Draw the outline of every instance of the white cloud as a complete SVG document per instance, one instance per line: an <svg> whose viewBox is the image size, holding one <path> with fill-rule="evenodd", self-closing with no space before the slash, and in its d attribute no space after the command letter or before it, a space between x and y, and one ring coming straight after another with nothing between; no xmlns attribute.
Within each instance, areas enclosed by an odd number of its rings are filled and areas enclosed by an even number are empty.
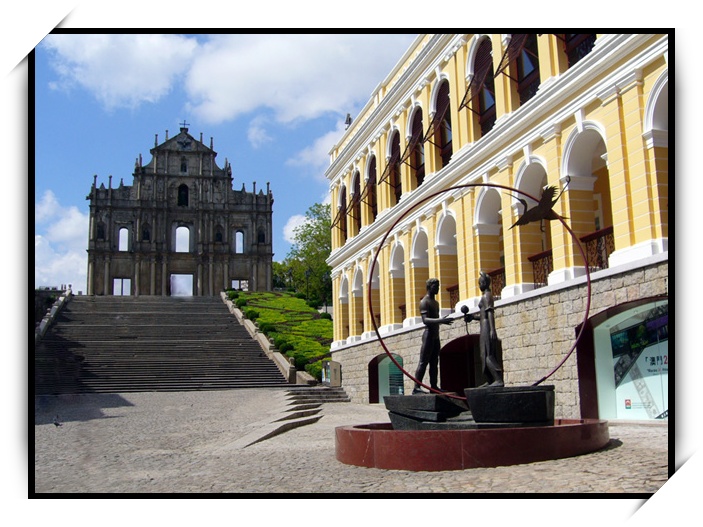
<svg viewBox="0 0 703 527"><path fill-rule="evenodd" d="M60 286L66 284L71 284L75 293L79 291L86 292L87 278L87 256L74 251L60 253L55 250L47 239L39 235L35 235L35 287L46 286Z"/></svg>
<svg viewBox="0 0 703 527"><path fill-rule="evenodd" d="M405 34L340 34L243 34L192 36L153 34L50 34L41 43L51 53L58 80L51 83L55 88L68 90L77 85L89 91L109 110L122 107L133 108L144 102L155 103L170 92L175 82L181 82L189 99L184 105L186 110L204 122L221 123L266 108L271 117L253 116L247 132L249 143L256 149L273 140L268 129L271 120L279 124L294 124L326 114L337 114L341 117L358 110L413 40L414 36ZM328 150L343 133L341 120L336 130L327 134L289 160L288 165L306 167L307 171L320 179L329 163Z"/></svg>
<svg viewBox="0 0 703 527"><path fill-rule="evenodd" d="M309 172L314 173L321 181L325 181L324 174L330 162L329 152L331 148L340 138L343 134L343 123L339 122L335 130L331 131L315 140L313 144L299 152L293 157L286 161L286 165L307 168Z"/></svg>
<svg viewBox="0 0 703 527"><path fill-rule="evenodd" d="M192 36L161 34L50 34L40 44L52 55L52 65L60 78L50 83L53 88L69 90L77 85L89 91L109 110L122 107L133 108L144 102L156 102L169 93L176 82L182 83L190 99L184 107L204 122L221 123L261 108L269 108L278 122L284 123L315 118L330 112L345 115L366 101L374 88L405 51L415 36L404 34L303 34L233 34L196 37Z"/></svg>
<svg viewBox="0 0 703 527"><path fill-rule="evenodd" d="M52 192L49 189L35 205L35 286L59 286L63 284L72 284L75 290L85 291L87 278L87 248L89 215L81 212L75 207L62 207Z"/></svg>
<svg viewBox="0 0 703 527"><path fill-rule="evenodd" d="M306 223L307 220L305 215L292 215L288 220L286 224L283 229L284 236L284 240L291 244L295 244L295 232L296 228Z"/></svg>
<svg viewBox="0 0 703 527"><path fill-rule="evenodd" d="M277 121L287 123L302 119L312 119L329 112L345 115L354 107L367 100L373 89L407 48L414 37L407 35L362 35L358 34L336 35L216 35L203 46L188 73L186 88L192 99L191 110L202 120L217 123L228 120L261 107L271 108Z"/></svg>
<svg viewBox="0 0 703 527"><path fill-rule="evenodd" d="M77 34L50 34L42 41L42 45L53 54L53 67L59 75L59 80L51 82L50 86L56 89L70 90L77 85L89 91L109 110L122 107L133 108L144 102L154 103L169 93L176 78L187 70L198 46L196 39L177 35L151 34L95 34L91 35Z"/></svg>
<svg viewBox="0 0 703 527"><path fill-rule="evenodd" d="M252 147L256 149L267 143L271 142L272 138L268 134L265 127L266 123L266 119L262 116L256 116L250 123L247 133L247 137Z"/></svg>
<svg viewBox="0 0 703 527"><path fill-rule="evenodd" d="M35 203L35 222L40 223L48 220L58 214L60 207L54 194L50 191L46 191L39 203Z"/></svg>

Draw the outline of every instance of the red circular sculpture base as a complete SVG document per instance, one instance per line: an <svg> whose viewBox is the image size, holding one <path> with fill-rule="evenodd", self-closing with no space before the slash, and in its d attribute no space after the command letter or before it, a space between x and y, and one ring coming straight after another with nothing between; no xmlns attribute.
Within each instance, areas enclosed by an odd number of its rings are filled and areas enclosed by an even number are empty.
<svg viewBox="0 0 703 527"><path fill-rule="evenodd" d="M346 464L385 469L421 471L461 470L471 468L505 466L569 457L589 453L604 447L609 441L608 421L593 419L556 419L554 426L452 430L425 430L419 431L393 430L390 423L336 427L336 460Z"/></svg>

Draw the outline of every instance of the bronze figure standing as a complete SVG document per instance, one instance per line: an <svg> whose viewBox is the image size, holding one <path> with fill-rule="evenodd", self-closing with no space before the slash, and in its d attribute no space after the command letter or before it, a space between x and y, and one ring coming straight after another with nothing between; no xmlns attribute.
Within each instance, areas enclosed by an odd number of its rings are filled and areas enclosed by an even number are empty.
<svg viewBox="0 0 703 527"><path fill-rule="evenodd" d="M440 317L440 307L438 302L435 298L439 291L439 280L431 277L426 283L427 292L420 302L420 312L422 320L426 327L422 337L422 342L420 354L420 360L415 375L416 381L412 394L425 393L420 386L426 370L429 364L430 385L433 390L441 391L438 385L438 367L440 346L439 329L439 324L450 324L454 321L447 316Z"/></svg>

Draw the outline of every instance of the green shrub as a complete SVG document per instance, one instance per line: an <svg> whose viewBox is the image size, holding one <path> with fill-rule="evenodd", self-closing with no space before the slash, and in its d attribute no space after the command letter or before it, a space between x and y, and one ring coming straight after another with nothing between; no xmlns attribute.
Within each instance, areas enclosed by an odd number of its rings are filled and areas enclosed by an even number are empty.
<svg viewBox="0 0 703 527"><path fill-rule="evenodd" d="M239 292L233 290L229 290L228 289L227 294L229 300L234 300L238 298L239 296Z"/></svg>
<svg viewBox="0 0 703 527"><path fill-rule="evenodd" d="M317 310L306 303L304 294L295 295L277 292L240 292L235 304L249 307L244 313L250 319L250 310L255 311L259 330L273 342L277 350L289 358L293 358L298 369L308 371L312 368L312 375L319 380L321 376L321 365L307 364L311 361L328 353L333 337L333 326L330 315L322 316Z"/></svg>
<svg viewBox="0 0 703 527"><path fill-rule="evenodd" d="M256 309L249 308L244 311L244 314L246 318L253 321L259 318L259 313Z"/></svg>
<svg viewBox="0 0 703 527"><path fill-rule="evenodd" d="M295 350L293 345L289 343L284 341L285 342L282 342L280 346L277 346L278 349L280 353L288 354L288 352Z"/></svg>
<svg viewBox="0 0 703 527"><path fill-rule="evenodd" d="M271 338L273 338L274 346L278 349L280 350L281 346L287 342L285 338L283 336L279 335L275 335Z"/></svg>
<svg viewBox="0 0 703 527"><path fill-rule="evenodd" d="M243 298L237 298L236 302L235 300L235 305L240 309L248 305L247 299Z"/></svg>
<svg viewBox="0 0 703 527"><path fill-rule="evenodd" d="M323 380L322 379L322 367L323 361L318 361L311 364L306 364L305 369L308 373L319 381Z"/></svg>
<svg viewBox="0 0 703 527"><path fill-rule="evenodd" d="M267 322L261 322L261 318L259 318L260 322L259 323L259 331L264 334L268 336L270 335L268 334L275 332L276 328L274 324Z"/></svg>
<svg viewBox="0 0 703 527"><path fill-rule="evenodd" d="M332 316L330 313L322 312L324 313L320 313L320 318L325 320L329 320L332 321Z"/></svg>

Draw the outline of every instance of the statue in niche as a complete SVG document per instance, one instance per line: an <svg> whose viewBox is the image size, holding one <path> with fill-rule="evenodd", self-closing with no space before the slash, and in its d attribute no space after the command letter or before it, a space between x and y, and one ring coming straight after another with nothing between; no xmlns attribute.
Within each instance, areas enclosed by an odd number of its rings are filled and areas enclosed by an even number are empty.
<svg viewBox="0 0 703 527"><path fill-rule="evenodd" d="M491 277L482 271L479 278L479 285L482 295L478 305L480 309L479 313L473 314L465 313L464 321L480 321L480 338L479 342L482 368L484 374L488 380L483 386L498 387L504 386L502 362L500 356L500 346L495 327L494 302L491 290Z"/></svg>
<svg viewBox="0 0 703 527"><path fill-rule="evenodd" d="M439 331L440 324L450 324L454 321L446 316L440 318L440 307L438 302L435 298L439 291L440 281L436 278L430 278L426 283L427 292L420 302L420 311L422 320L426 327L422 337L420 360L415 375L416 381L412 394L419 394L428 393L421 390L420 386L426 370L429 365L430 387L435 390L441 391L438 385L438 367L440 346Z"/></svg>

